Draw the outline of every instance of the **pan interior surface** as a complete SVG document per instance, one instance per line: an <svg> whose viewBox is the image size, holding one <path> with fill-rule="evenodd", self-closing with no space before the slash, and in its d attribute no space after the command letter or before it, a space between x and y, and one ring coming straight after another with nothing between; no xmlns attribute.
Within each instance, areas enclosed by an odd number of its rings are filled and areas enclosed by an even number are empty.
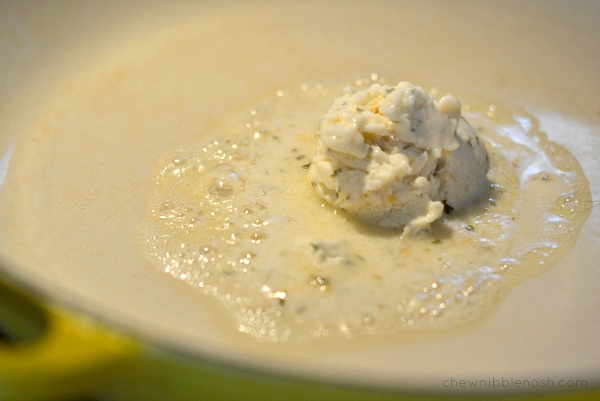
<svg viewBox="0 0 600 401"><path fill-rule="evenodd" d="M235 322L219 303L152 270L140 249L138 230L146 212L157 160L167 151L195 141L222 126L228 117L286 88L308 82L386 71L416 83L438 85L457 95L520 105L539 121L539 129L577 158L590 184L589 208L600 190L600 161L593 150L600 148L599 76L600 10L596 2L582 2L578 8L559 2L514 3L510 6L459 1L449 3L369 2L310 2L189 4L137 3L113 4L105 9L100 3L48 3L36 9L9 2L1 5L4 64L0 64L0 148L2 152L0 254L10 263L6 273L29 283L59 302L70 304L123 329L184 353L275 371L385 386L442 387L444 379L486 376L596 378L600 377L600 327L598 317L600 273L595 265L600 258L600 216L594 208L574 247L553 269L516 287L491 315L471 326L446 332L320 341L294 345L259 342L237 331Z"/></svg>

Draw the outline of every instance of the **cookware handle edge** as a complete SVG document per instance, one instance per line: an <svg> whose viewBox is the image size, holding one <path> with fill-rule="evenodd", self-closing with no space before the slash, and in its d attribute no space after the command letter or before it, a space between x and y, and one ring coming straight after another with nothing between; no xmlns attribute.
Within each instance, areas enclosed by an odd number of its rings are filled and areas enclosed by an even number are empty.
<svg viewBox="0 0 600 401"><path fill-rule="evenodd" d="M43 321L39 335L33 340L0 342L0 400L15 400L49 399L86 394L111 380L129 363L141 354L141 346L135 340L113 332L97 323L61 309L42 306L40 302L8 285L0 280L0 313L0 319L7 314L8 309L17 305L25 307L29 313L36 308ZM12 318L19 314L18 310L12 310Z"/></svg>

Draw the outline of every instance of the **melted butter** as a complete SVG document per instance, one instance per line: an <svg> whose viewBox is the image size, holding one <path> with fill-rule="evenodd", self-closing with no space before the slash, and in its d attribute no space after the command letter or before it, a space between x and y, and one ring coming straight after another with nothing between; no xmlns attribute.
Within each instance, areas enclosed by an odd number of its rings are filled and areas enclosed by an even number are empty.
<svg viewBox="0 0 600 401"><path fill-rule="evenodd" d="M550 268L560 255L569 250L589 212L582 198L590 189L576 160L563 148L546 140L533 117L514 105L492 105L476 100L465 104L464 115L486 144L491 160L491 184L487 196L464 212L446 215L434 225L430 234L422 238L403 238L401 233L369 226L323 203L312 190L306 172L314 149L316 123L348 82L310 84L281 90L250 109L231 117L230 121L201 141L169 153L158 161L159 171L142 232L153 268L222 302L236 319L238 330L262 341L297 341L320 337L349 337L395 333L418 330L448 330L475 322L491 312L511 287ZM365 88L375 82L392 83L398 80L373 74L352 81L354 90Z"/></svg>

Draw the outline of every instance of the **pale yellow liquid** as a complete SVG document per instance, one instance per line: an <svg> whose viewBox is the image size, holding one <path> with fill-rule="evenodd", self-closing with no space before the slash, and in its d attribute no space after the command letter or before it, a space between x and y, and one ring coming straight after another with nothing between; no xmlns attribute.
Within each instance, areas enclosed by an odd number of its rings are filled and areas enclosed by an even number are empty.
<svg viewBox="0 0 600 401"><path fill-rule="evenodd" d="M430 233L419 238L403 237L400 231L378 229L328 205L313 192L306 171L314 149L316 124L343 87L351 84L356 91L374 83L395 84L398 79L372 74L363 77L320 84L301 84L278 90L274 96L230 117L224 125L197 142L162 158L149 212L142 231L150 261L156 269L205 294L221 301L236 319L238 330L260 340L279 341L324 337L391 334L411 330L426 331L462 328L483 316L490 315L511 287L550 268L557 257L569 250L590 210L585 201L590 197L587 182L576 160L563 148L546 140L537 130L537 120L514 105L491 105L476 101L465 104L467 118L485 142L491 159L491 185L485 197L459 213L452 213L435 223ZM345 248L329 259L315 258L322 240L341 242Z"/></svg>

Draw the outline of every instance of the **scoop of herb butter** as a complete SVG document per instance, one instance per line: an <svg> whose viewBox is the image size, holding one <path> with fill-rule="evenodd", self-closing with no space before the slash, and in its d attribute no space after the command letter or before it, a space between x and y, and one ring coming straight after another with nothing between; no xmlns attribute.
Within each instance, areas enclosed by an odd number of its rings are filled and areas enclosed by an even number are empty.
<svg viewBox="0 0 600 401"><path fill-rule="evenodd" d="M387 228L402 229L404 234L412 234L425 230L446 211L461 209L482 195L487 188L488 156L484 145L461 114L461 103L451 94L438 99L432 97L423 89L408 82L401 82L395 87L375 84L368 89L353 93L347 87L344 95L336 100L331 108L319 123L317 147L309 170L310 177L318 194L329 203L373 224Z"/></svg>

